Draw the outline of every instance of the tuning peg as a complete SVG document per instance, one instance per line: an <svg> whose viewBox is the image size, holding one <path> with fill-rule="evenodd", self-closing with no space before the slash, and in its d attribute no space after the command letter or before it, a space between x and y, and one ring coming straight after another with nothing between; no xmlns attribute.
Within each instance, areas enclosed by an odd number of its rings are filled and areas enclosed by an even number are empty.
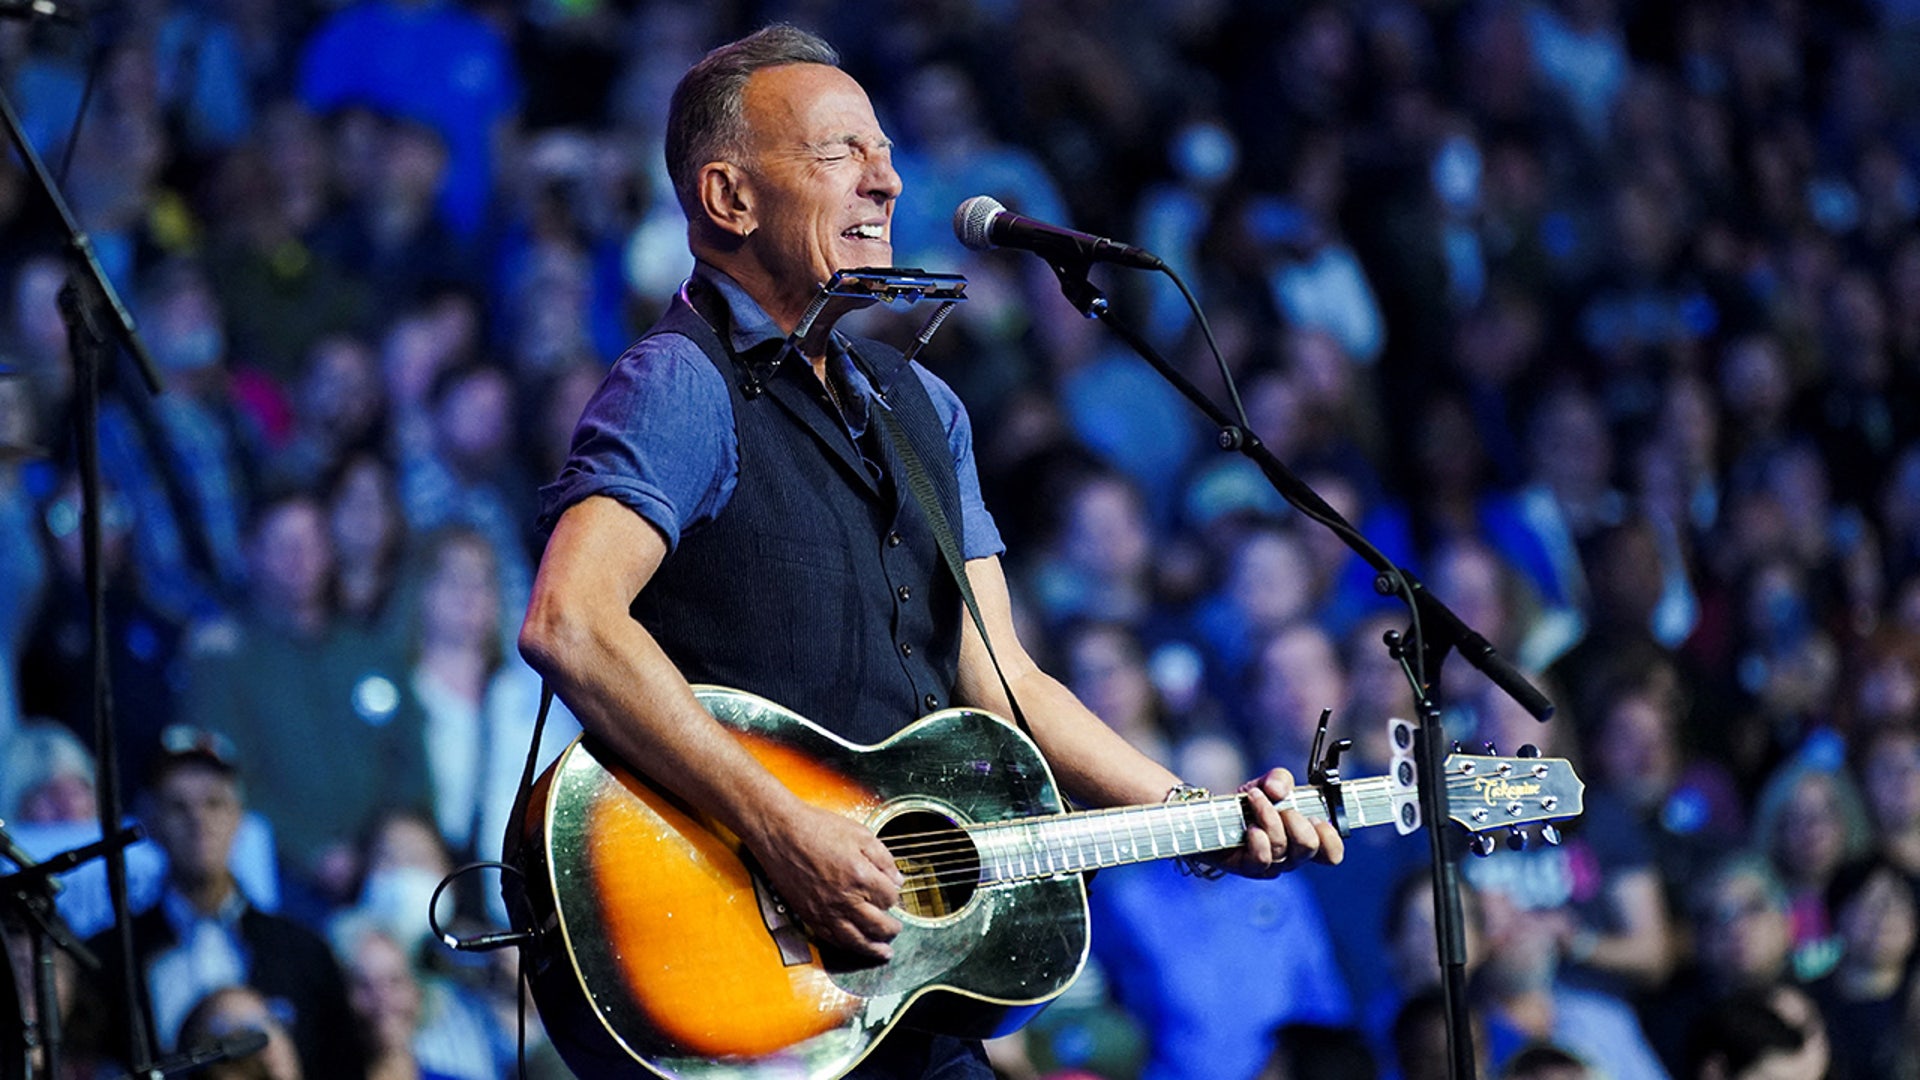
<svg viewBox="0 0 1920 1080"><path fill-rule="evenodd" d="M1470 841L1470 847L1474 854L1481 857L1485 857L1491 855L1497 847L1497 842L1491 834L1482 833L1474 835Z"/></svg>
<svg viewBox="0 0 1920 1080"><path fill-rule="evenodd" d="M1541 756L1541 751L1536 745L1530 744L1524 744L1519 748L1517 756L1523 759L1533 759Z"/></svg>
<svg viewBox="0 0 1920 1080"><path fill-rule="evenodd" d="M1483 743L1485 753L1490 756L1497 756L1498 752L1494 741L1488 740Z"/></svg>
<svg viewBox="0 0 1920 1080"><path fill-rule="evenodd" d="M1554 824L1546 823L1541 826L1540 833L1541 839L1550 846L1557 846L1561 843L1562 837L1560 832Z"/></svg>
<svg viewBox="0 0 1920 1080"><path fill-rule="evenodd" d="M1527 848L1528 839L1526 834L1520 826L1513 826L1509 831L1506 843L1509 849L1515 851L1523 851Z"/></svg>
<svg viewBox="0 0 1920 1080"><path fill-rule="evenodd" d="M1462 744L1458 739L1452 741L1452 751L1459 754L1462 750Z"/></svg>

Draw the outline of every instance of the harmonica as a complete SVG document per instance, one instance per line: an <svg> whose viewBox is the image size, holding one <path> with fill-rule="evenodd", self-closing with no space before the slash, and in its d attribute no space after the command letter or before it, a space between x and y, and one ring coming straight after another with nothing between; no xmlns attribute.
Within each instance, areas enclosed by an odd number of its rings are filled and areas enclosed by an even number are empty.
<svg viewBox="0 0 1920 1080"><path fill-rule="evenodd" d="M878 300L890 303L899 300L910 304L923 300L960 302L965 300L966 278L959 274L931 272L915 268L868 267L837 271L823 287L824 295L841 298Z"/></svg>

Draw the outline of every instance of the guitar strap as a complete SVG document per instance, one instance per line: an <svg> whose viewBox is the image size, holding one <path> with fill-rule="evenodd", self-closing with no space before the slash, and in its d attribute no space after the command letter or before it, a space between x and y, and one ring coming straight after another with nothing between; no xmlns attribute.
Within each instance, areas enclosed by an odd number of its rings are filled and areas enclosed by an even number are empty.
<svg viewBox="0 0 1920 1080"><path fill-rule="evenodd" d="M545 723L555 696L551 684L542 679L541 697L520 782L516 793L506 836L503 841L503 859L517 865L518 843L536 772L539 748L542 744Z"/></svg>
<svg viewBox="0 0 1920 1080"><path fill-rule="evenodd" d="M998 660L965 569L964 560L955 532L935 489L935 485L913 443L913 436L883 402L881 408L873 410L900 460L909 492L925 513L947 567L981 639L1019 729L1039 745ZM550 684L543 680L541 699L509 825L505 856L510 863L517 858L517 844L535 776L544 727L555 695ZM697 325L718 344L718 336L702 318ZM849 356L864 367L864 361L849 347Z"/></svg>
<svg viewBox="0 0 1920 1080"><path fill-rule="evenodd" d="M890 408L884 405L872 411L886 432L906 475L908 489L926 514L945 562L985 648L1008 701L1013 717L1021 731L1038 744L997 658L967 575L962 554L952 526L935 491L933 482L907 431ZM914 377L909 370L903 377Z"/></svg>

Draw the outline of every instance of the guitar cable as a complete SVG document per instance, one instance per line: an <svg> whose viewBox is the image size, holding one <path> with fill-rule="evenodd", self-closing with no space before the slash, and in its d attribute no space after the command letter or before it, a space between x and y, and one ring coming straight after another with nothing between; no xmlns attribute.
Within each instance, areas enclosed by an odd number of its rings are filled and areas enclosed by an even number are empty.
<svg viewBox="0 0 1920 1080"><path fill-rule="evenodd" d="M512 946L526 946L538 940L535 931L522 930L490 932L461 938L444 929L437 918L438 901L445 890L457 880L475 871L491 868L525 879L520 868L504 861L474 861L456 868L440 881L429 900L427 914L430 931L443 945L456 952L489 952ZM516 961L517 1068L519 1080L527 1080L527 1002L529 983L525 954Z"/></svg>

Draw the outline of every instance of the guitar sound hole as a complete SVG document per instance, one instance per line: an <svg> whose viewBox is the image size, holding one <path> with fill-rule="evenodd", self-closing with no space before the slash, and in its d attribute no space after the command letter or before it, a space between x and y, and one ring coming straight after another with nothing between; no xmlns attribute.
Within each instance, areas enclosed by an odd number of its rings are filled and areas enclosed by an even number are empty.
<svg viewBox="0 0 1920 1080"><path fill-rule="evenodd" d="M961 910L973 896L980 876L980 858L969 836L948 817L928 810L912 810L891 818L878 829L878 836L889 846L904 877L900 907L906 914L926 918L940 918Z"/></svg>

